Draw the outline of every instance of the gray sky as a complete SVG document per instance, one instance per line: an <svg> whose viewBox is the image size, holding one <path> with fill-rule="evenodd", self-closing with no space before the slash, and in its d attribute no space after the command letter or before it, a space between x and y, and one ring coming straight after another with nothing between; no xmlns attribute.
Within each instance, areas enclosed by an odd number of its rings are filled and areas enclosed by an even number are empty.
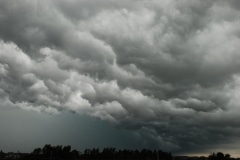
<svg viewBox="0 0 240 160"><path fill-rule="evenodd" d="M240 52L240 0L124 0L120 1L106 0L0 0L0 121L0 149L29 151L35 147L40 147L47 143L58 144L69 144L78 149L90 147L105 147L110 146L118 148L143 148L160 149L178 154L207 154L213 151L222 151L235 155L239 141L240 125L238 118L240 114Z"/></svg>

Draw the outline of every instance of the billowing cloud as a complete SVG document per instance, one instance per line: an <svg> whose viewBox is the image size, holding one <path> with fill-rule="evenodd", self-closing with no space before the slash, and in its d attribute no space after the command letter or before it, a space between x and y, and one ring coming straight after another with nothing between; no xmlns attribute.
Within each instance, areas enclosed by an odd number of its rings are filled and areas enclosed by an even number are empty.
<svg viewBox="0 0 240 160"><path fill-rule="evenodd" d="M147 1L143 0L115 2L111 0L93 1L95 0L47 1L32 0L14 1L1 0L0 5L0 86L1 104L5 106L20 107L24 109L56 114L62 111L69 111L98 118L109 123L113 126L136 131L136 134L144 139L146 144L154 148L160 148L176 152L195 151L203 151L209 149L213 149L220 144L231 144L239 134L240 128L237 118L240 114L239 107L240 85L240 53L240 29L239 4L236 0L228 1L202 1L198 0L168 1Z"/></svg>

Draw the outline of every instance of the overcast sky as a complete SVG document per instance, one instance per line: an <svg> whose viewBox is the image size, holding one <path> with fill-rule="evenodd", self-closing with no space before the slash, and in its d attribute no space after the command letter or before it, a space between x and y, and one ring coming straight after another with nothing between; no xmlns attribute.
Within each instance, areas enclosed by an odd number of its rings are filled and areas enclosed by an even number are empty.
<svg viewBox="0 0 240 160"><path fill-rule="evenodd" d="M213 151L227 152L233 155L237 153L240 141L240 123L238 118L240 113L240 0L84 0L0 0L0 148L4 151L31 151L35 147L42 147L45 143L71 145L78 150L90 147L110 147L134 149L148 148L153 149L160 149L178 154L208 154Z"/></svg>

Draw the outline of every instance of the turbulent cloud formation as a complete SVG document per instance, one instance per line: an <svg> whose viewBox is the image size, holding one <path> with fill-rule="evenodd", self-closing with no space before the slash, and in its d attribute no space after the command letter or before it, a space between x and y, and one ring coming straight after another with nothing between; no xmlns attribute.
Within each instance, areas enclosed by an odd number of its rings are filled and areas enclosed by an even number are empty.
<svg viewBox="0 0 240 160"><path fill-rule="evenodd" d="M151 146L177 152L208 150L222 144L230 144L235 141L240 132L240 126L237 118L240 114L239 106L240 86L240 27L240 3L236 0L211 0L207 1L195 0L150 0L124 0L119 2L110 0L72 0L68 1L60 0L21 0L0 0L0 100L1 106L9 106L55 114L65 110L98 118L116 127L133 130Z"/></svg>

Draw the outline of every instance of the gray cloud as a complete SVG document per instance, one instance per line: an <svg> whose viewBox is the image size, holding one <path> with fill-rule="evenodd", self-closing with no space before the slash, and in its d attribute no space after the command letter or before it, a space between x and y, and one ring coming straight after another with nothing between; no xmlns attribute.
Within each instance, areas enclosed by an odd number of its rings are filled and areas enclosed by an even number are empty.
<svg viewBox="0 0 240 160"><path fill-rule="evenodd" d="M114 2L110 0L92 1L78 1L72 0L68 2L62 1L14 1L1 0L0 5L0 87L1 103L4 105L53 114L66 110L92 117L96 117L117 127L136 131L137 135L145 140L147 146L178 152L192 151L197 152L212 149L221 144L230 143L239 135L239 125L236 119L239 115L239 100L240 76L239 72L240 62L239 48L240 19L237 1L187 1L128 1Z"/></svg>

